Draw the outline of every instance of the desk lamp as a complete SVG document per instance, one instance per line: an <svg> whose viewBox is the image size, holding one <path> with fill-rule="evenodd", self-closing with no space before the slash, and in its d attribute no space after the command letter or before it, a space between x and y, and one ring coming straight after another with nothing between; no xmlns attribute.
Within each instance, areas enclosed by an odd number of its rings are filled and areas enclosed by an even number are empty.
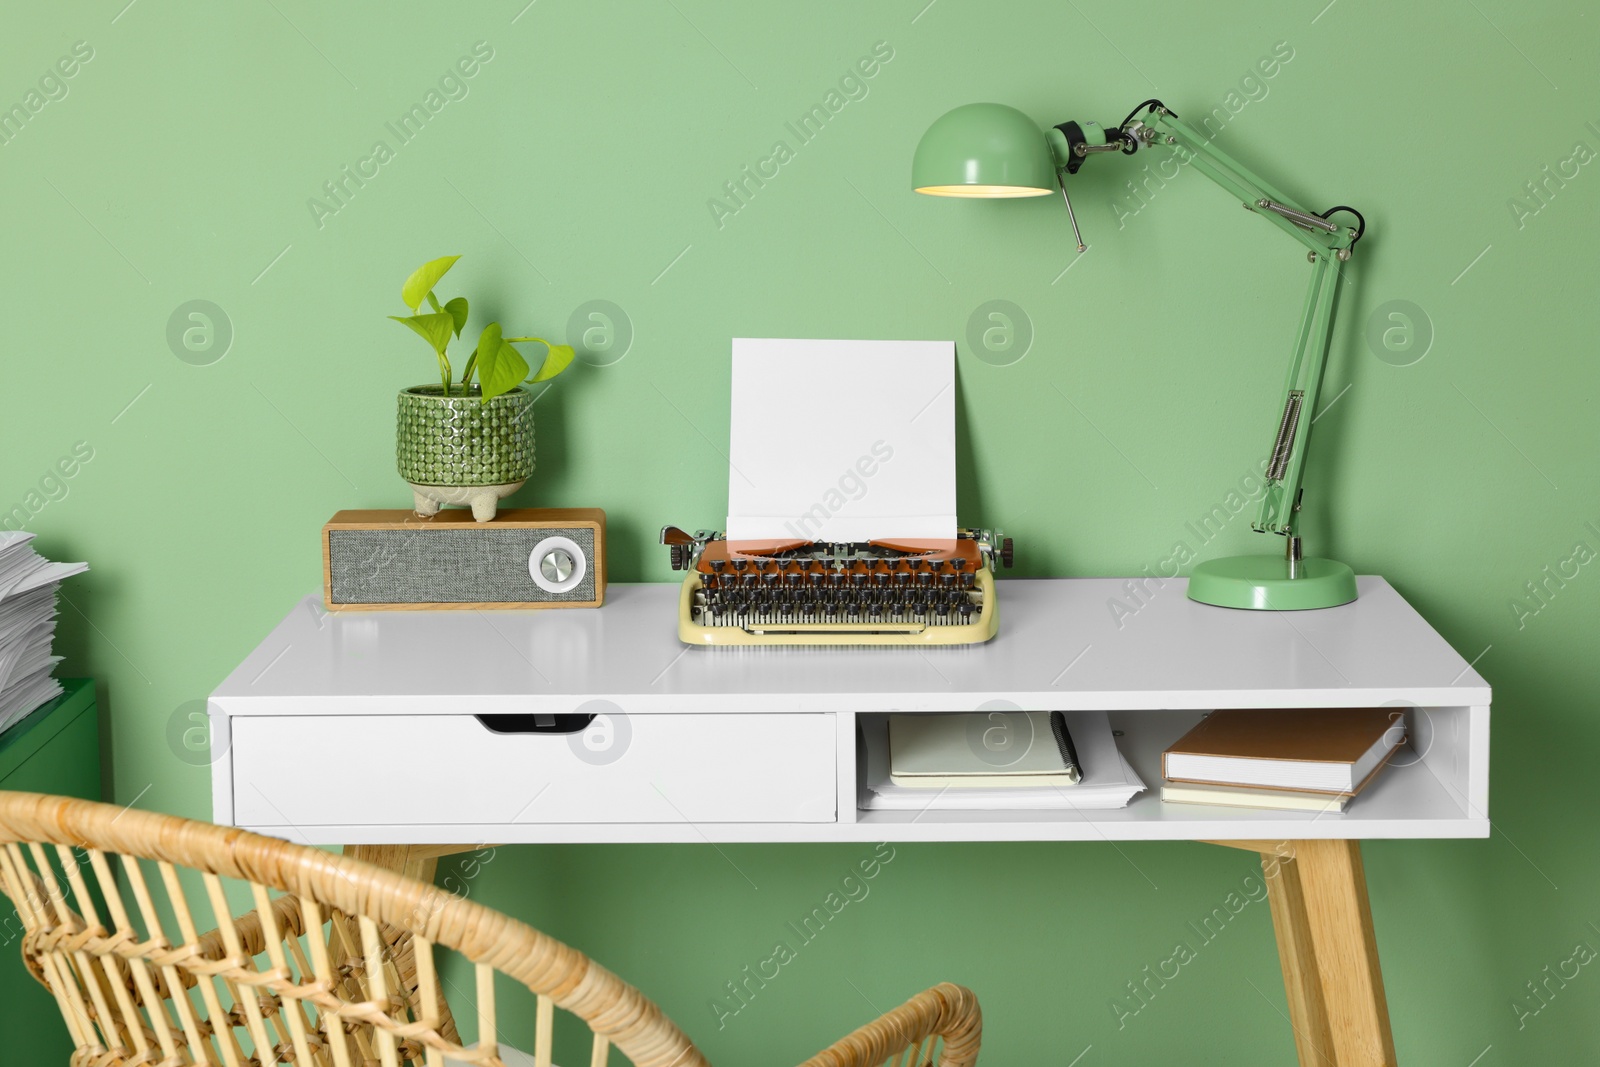
<svg viewBox="0 0 1600 1067"><path fill-rule="evenodd" d="M1301 478L1329 346L1340 279L1338 263L1348 260L1364 229L1364 218L1354 209L1341 205L1320 213L1306 210L1218 149L1208 138L1155 99L1140 103L1120 125L1108 128L1092 122L1064 122L1044 132L1025 114L1004 104L978 103L958 107L936 120L918 143L913 164L913 186L918 193L954 197L1001 198L1048 196L1060 188L1080 253L1085 251L1065 182L1091 155L1169 149L1257 213L1307 247L1311 279L1287 375L1286 393L1265 472L1267 487L1253 530L1285 537L1284 555L1222 557L1196 564L1187 591L1192 600L1224 607L1279 610L1329 607L1353 601L1358 594L1352 569L1338 561L1303 556L1297 522L1302 499ZM1356 218L1353 228L1329 220L1340 211Z"/></svg>

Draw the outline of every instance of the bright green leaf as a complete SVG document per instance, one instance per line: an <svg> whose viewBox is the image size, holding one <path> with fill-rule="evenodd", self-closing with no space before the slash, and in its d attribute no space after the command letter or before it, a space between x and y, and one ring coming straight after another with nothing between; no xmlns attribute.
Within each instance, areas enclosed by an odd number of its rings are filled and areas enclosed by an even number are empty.
<svg viewBox="0 0 1600 1067"><path fill-rule="evenodd" d="M409 308L416 310L438 282L460 257L456 256L446 256L428 262L413 272L403 285L402 296L404 302Z"/></svg>
<svg viewBox="0 0 1600 1067"><path fill-rule="evenodd" d="M480 368L479 379L483 387L483 395L486 400L510 391L521 383L529 372L529 367L525 359L512 344L502 341L499 350L499 357L493 372L486 375Z"/></svg>
<svg viewBox="0 0 1600 1067"><path fill-rule="evenodd" d="M480 359L480 363L485 359L494 359L502 340L503 332L499 322L490 322L481 333L476 352Z"/></svg>
<svg viewBox="0 0 1600 1067"><path fill-rule="evenodd" d="M571 364L575 354L573 347L566 345L550 346L547 355L537 374L528 380L532 383L537 383L547 381L562 373Z"/></svg>
<svg viewBox="0 0 1600 1067"><path fill-rule="evenodd" d="M390 318L407 326L428 342L435 352L442 356L450 341L455 320L449 312L421 314L409 317L389 316Z"/></svg>
<svg viewBox="0 0 1600 1067"><path fill-rule="evenodd" d="M459 337L466 324L468 317L468 300L464 297L456 297L445 303L444 308L454 319L454 334Z"/></svg>
<svg viewBox="0 0 1600 1067"><path fill-rule="evenodd" d="M477 352L477 373L484 401L505 393L520 384L529 371L528 363L513 346L502 338L502 331L499 323L490 323L480 336Z"/></svg>

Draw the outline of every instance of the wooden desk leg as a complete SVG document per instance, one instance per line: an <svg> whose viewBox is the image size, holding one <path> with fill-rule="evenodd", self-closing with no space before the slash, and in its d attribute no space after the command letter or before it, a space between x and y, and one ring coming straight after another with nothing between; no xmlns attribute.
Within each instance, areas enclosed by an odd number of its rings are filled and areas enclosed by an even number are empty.
<svg viewBox="0 0 1600 1067"><path fill-rule="evenodd" d="M1359 842L1340 840L1300 840L1284 842L1215 842L1260 852L1301 1067L1393 1067L1397 1062L1379 962Z"/></svg>
<svg viewBox="0 0 1600 1067"><path fill-rule="evenodd" d="M444 846L390 845L354 845L344 847L344 854L402 874L410 878L432 885L439 857L468 849ZM412 935L385 925L381 931L401 978L407 1000L419 1011L418 984ZM442 987L438 991L439 1033L447 1041L460 1045L460 1037Z"/></svg>
<svg viewBox="0 0 1600 1067"><path fill-rule="evenodd" d="M1395 1067L1395 1038L1389 1027L1389 1004L1384 998L1384 977L1378 965L1378 940L1373 935L1373 910L1368 902L1360 841L1210 841L1260 854L1283 976L1301 1067Z"/></svg>
<svg viewBox="0 0 1600 1067"><path fill-rule="evenodd" d="M1334 1067L1334 1046L1306 906L1303 872L1295 860L1277 851L1263 851L1261 857L1276 937L1290 1017L1301 1067Z"/></svg>

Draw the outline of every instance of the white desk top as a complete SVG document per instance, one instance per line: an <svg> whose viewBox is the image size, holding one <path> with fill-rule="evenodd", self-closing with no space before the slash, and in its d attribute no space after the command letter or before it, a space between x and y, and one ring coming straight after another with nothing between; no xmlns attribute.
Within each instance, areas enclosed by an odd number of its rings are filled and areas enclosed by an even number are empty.
<svg viewBox="0 0 1600 1067"><path fill-rule="evenodd" d="M1256 612L1209 607L1187 600L1182 579L1133 597L1124 579L1030 579L999 582L999 636L984 645L949 648L694 648L676 639L677 584L611 584L603 608L541 611L325 612L317 595L301 601L211 696L224 715L368 714L440 714L441 700L462 701L461 713L568 712L593 699L609 700L630 714L709 712L962 711L999 699L1029 710L1357 706L1403 701L1422 706L1489 705L1490 687L1384 579L1360 577L1360 599L1342 607L1306 612ZM1118 620L1108 604L1114 599L1137 611Z"/></svg>

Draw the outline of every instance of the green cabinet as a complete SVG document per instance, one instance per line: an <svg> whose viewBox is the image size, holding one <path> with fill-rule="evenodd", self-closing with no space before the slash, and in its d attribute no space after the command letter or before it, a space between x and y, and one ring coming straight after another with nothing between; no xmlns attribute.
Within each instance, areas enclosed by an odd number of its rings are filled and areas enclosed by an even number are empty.
<svg viewBox="0 0 1600 1067"><path fill-rule="evenodd" d="M98 800L101 796L99 729L93 682L89 679L63 679L64 693L0 735L0 790L50 793ZM21 922L9 900L0 894L0 1034L4 1034L3 1062L51 1067L67 1065L74 1047L52 996L29 975L20 958Z"/></svg>

